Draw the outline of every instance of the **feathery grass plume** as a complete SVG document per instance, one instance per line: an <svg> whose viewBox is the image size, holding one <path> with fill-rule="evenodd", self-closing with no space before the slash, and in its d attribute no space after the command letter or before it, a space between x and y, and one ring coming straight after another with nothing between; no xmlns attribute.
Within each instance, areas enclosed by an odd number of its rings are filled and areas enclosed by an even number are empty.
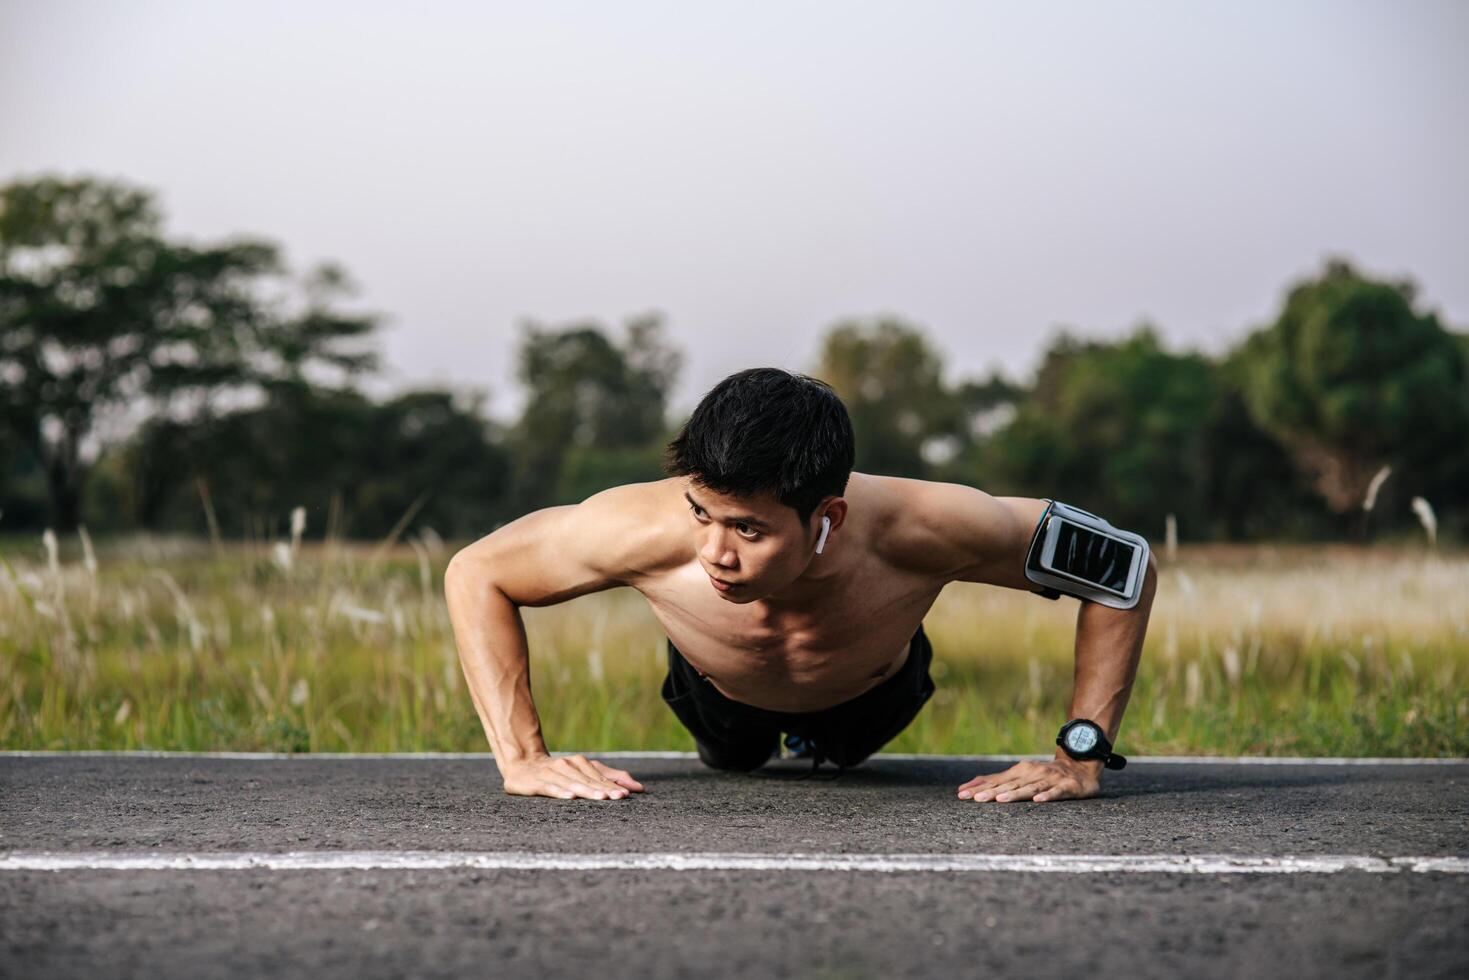
<svg viewBox="0 0 1469 980"><path fill-rule="evenodd" d="M276 565L285 571L290 571L293 566L293 552L286 542L278 541L273 544L272 553L273 559Z"/></svg>
<svg viewBox="0 0 1469 980"><path fill-rule="evenodd" d="M419 568L421 593L425 601L430 601L433 595L432 577L430 567L430 553L420 535L410 535L407 540L413 548L418 561Z"/></svg>
<svg viewBox="0 0 1469 980"><path fill-rule="evenodd" d="M1430 546L1436 548L1436 538L1437 524L1434 512L1428 501L1420 496L1414 496L1411 502L1411 506L1428 536Z"/></svg>
<svg viewBox="0 0 1469 980"><path fill-rule="evenodd" d="M42 539L47 558L48 567L59 588L61 574L60 569L57 537L54 531L49 527L44 530Z"/></svg>
<svg viewBox="0 0 1469 980"><path fill-rule="evenodd" d="M1179 570L1177 578L1178 583L1185 596L1191 601L1195 598L1197 590L1192 579L1186 572Z"/></svg>
<svg viewBox="0 0 1469 980"><path fill-rule="evenodd" d="M49 616L61 625L64 647L72 657L76 655L76 637L68 610L65 584L62 574L59 559L59 548L56 533L50 528L45 528L42 538L47 557L48 568L52 577L54 606L44 603L37 603L36 608L47 612Z"/></svg>
<svg viewBox="0 0 1469 980"><path fill-rule="evenodd" d="M1391 473L1392 465L1384 465L1374 476L1370 482L1365 495L1362 506L1363 510L1369 513L1374 509L1378 493L1382 485Z"/></svg>
<svg viewBox="0 0 1469 980"><path fill-rule="evenodd" d="M601 685L605 679L605 670L601 649L594 647L587 650L586 659L588 678L595 684Z"/></svg>
<svg viewBox="0 0 1469 980"><path fill-rule="evenodd" d="M0 555L0 566L6 573L8 580L32 612L36 611L34 598L27 588L23 579L10 564L2 552Z"/></svg>
<svg viewBox="0 0 1469 980"><path fill-rule="evenodd" d="M294 565L294 560L299 553L302 537L306 524L306 512L304 507L298 506L291 511L290 532L291 537L290 550Z"/></svg>
<svg viewBox="0 0 1469 980"><path fill-rule="evenodd" d="M388 534L384 536L369 557L367 563L367 569L374 568L386 555L421 507L425 504L431 495L432 490L425 490L418 495L391 529Z"/></svg>
<svg viewBox="0 0 1469 980"><path fill-rule="evenodd" d="M1178 542L1177 537L1177 522L1174 513L1167 513L1165 521L1165 554L1170 563L1176 560Z"/></svg>
<svg viewBox="0 0 1469 980"><path fill-rule="evenodd" d="M1226 645L1221 655L1221 661L1226 678L1233 689L1240 686L1242 672L1242 663L1238 647L1234 643Z"/></svg>
<svg viewBox="0 0 1469 980"><path fill-rule="evenodd" d="M195 482L201 498L214 549L217 557L224 557L224 552L222 538L206 481L202 477L198 477Z"/></svg>
<svg viewBox="0 0 1469 980"><path fill-rule="evenodd" d="M84 559L84 566L90 577L95 580L97 575L98 565L93 546L92 540L85 525L79 525L78 532L82 543Z"/></svg>
<svg viewBox="0 0 1469 980"><path fill-rule="evenodd" d="M1036 705L1041 701L1044 692L1042 668L1037 658L1033 655L1028 659L1027 670L1027 681L1029 704Z"/></svg>
<svg viewBox="0 0 1469 980"><path fill-rule="evenodd" d="M446 550L445 542L435 529L429 526L422 526L418 532L419 537L435 559L442 557Z"/></svg>
<svg viewBox="0 0 1469 980"><path fill-rule="evenodd" d="M1202 675L1199 665L1196 661L1190 661L1187 665L1185 672L1185 695L1184 699L1185 707L1191 710L1199 706L1203 693L1203 682Z"/></svg>
<svg viewBox="0 0 1469 980"><path fill-rule="evenodd" d="M388 616L382 612L359 605L349 600L344 593L340 592L334 597L332 607L334 612L350 620L374 624L379 624L387 622Z"/></svg>
<svg viewBox="0 0 1469 980"><path fill-rule="evenodd" d="M165 569L153 569L151 574L162 581L174 600L177 617L188 630L191 648L196 652L200 650L207 632L187 597L174 578Z"/></svg>

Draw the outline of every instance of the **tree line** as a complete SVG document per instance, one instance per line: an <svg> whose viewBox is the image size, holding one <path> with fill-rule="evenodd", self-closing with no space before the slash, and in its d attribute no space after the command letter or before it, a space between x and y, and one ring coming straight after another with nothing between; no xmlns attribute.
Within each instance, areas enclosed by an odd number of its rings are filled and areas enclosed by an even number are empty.
<svg viewBox="0 0 1469 980"><path fill-rule="evenodd" d="M670 417L669 400L685 361L656 311L633 316L614 331L600 322L522 323L516 349L517 376L527 396L518 420L491 418L483 394L426 387L375 400L360 387L380 366L372 341L381 318L343 308L354 290L345 270L328 262L296 276L273 241L246 237L201 245L168 237L155 195L124 182L44 176L0 187L0 532L86 526L95 531L135 529L271 537L303 506L312 532L374 538L412 524L452 538L472 538L535 508L578 501L609 485L660 478L660 453L683 419ZM1450 329L1420 303L1414 282L1378 280L1335 258L1286 290L1279 312L1220 357L1168 349L1151 323L1109 341L1062 331L1049 340L1035 377L947 379L943 355L919 327L898 317L854 318L830 326L805 372L831 383L852 412L861 471L966 483L995 494L1058 497L1160 540L1169 514L1185 540L1346 540L1416 528L1428 510L1440 536L1464 537L1469 514L1469 336Z"/></svg>

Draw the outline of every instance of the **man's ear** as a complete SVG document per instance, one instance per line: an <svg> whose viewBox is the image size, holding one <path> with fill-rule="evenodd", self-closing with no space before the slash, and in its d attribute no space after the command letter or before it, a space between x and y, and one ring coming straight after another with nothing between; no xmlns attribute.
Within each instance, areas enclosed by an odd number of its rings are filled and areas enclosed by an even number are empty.
<svg viewBox="0 0 1469 980"><path fill-rule="evenodd" d="M819 534L822 515L830 519L832 532L838 529L844 522L848 507L847 501L842 497L833 497L825 499L817 507L813 515L816 529Z"/></svg>

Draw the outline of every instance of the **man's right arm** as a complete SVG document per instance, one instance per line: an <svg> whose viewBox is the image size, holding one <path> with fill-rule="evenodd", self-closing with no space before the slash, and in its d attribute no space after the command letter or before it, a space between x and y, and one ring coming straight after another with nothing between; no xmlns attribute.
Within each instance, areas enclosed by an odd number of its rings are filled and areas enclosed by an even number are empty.
<svg viewBox="0 0 1469 980"><path fill-rule="evenodd" d="M527 637L519 607L543 606L626 584L631 574L620 556L627 554L629 520L640 502L634 487L619 487L596 494L579 504L546 508L524 515L455 553L444 577L445 594L463 671L508 794L617 799L644 786L625 772L581 756L551 757L542 738L539 718L531 696Z"/></svg>

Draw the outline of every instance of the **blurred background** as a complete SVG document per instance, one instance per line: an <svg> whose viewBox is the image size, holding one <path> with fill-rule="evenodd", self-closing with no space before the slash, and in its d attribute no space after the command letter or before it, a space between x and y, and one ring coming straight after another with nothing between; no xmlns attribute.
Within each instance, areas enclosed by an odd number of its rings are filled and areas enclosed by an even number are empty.
<svg viewBox="0 0 1469 980"><path fill-rule="evenodd" d="M1460 3L700 5L677 4L85 3L0 1L0 664L0 730L7 745L481 747L441 608L437 578L451 550L529 511L660 475L659 453L706 389L736 369L776 364L832 383L854 415L859 471L966 483L995 494L1062 498L1148 536L1169 560L1152 644L1172 644L1173 664L1149 705L1154 747L1330 748L1331 736L1265 735L1275 692L1342 682L1336 725L1373 726L1382 751L1465 748L1465 538L1469 531L1469 8ZM604 595L537 620L570 651L536 668L584 703L574 748L681 746L663 715L628 729L619 719L655 711L656 627L640 606ZM1010 677L1031 697L998 706L1032 722L981 734L956 701L950 727L905 747L1033 748L1067 680L1069 615L1015 597L1015 630L987 652L955 624L950 645L974 659L973 696ZM1269 603L1307 575L1312 590L1283 603L1273 645ZM1225 697L1258 675L1262 702L1251 709ZM623 663L638 674L625 690L604 680ZM620 630L635 655L602 656ZM1361 705L1381 681L1386 708Z"/></svg>

